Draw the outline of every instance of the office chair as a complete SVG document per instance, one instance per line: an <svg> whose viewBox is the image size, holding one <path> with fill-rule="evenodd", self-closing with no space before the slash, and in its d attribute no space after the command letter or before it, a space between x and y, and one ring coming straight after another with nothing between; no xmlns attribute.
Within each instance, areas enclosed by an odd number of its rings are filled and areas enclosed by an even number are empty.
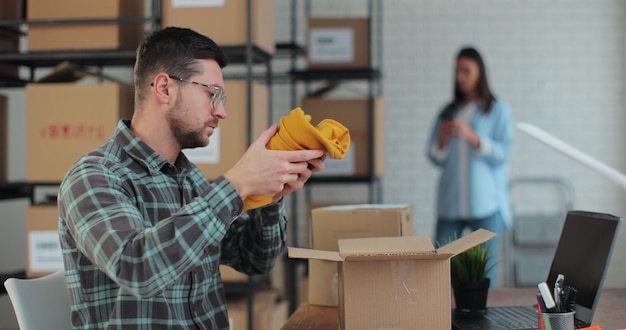
<svg viewBox="0 0 626 330"><path fill-rule="evenodd" d="M69 299L69 293L65 281L65 271L59 271L41 278L29 279L8 278L4 284L13 306L19 326L21 330L39 330L43 329L52 330L67 330L72 328L71 323L71 315Z"/></svg>

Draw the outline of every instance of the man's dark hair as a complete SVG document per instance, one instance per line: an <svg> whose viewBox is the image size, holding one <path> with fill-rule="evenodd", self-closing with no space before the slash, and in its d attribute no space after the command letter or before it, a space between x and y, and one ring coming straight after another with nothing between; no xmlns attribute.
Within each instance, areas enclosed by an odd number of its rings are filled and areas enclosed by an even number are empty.
<svg viewBox="0 0 626 330"><path fill-rule="evenodd" d="M222 69L228 64L228 58L220 47L211 39L190 29L175 27L168 27L154 32L147 36L137 50L134 71L135 101L137 105L141 103L145 96L145 92L156 75L162 72L185 79L202 72L202 67L198 61L202 59L214 59Z"/></svg>
<svg viewBox="0 0 626 330"><path fill-rule="evenodd" d="M457 60L461 58L466 58L475 62L479 68L479 80L477 86L477 90L480 106L484 113L489 113L492 105L495 98L490 89L486 73L486 68L481 56L475 48L469 47L460 50L457 56ZM454 96L453 106L459 107L465 102L464 98L465 96L460 89L455 79Z"/></svg>

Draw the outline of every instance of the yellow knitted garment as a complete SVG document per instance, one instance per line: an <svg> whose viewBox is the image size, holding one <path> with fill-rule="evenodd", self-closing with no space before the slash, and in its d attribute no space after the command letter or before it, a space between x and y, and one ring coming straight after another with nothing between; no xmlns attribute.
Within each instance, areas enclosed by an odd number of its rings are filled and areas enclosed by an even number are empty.
<svg viewBox="0 0 626 330"><path fill-rule="evenodd" d="M281 118L279 122L279 127L278 131L267 144L267 148L273 150L323 150L328 153L329 157L336 159L342 159L345 155L349 148L351 139L348 129L340 123L331 119L324 119L317 126L313 126L310 122L312 117L306 114L299 107L292 110L288 115ZM263 196L251 196L245 199L244 204L244 211L260 207L271 203L273 195L267 195Z"/></svg>

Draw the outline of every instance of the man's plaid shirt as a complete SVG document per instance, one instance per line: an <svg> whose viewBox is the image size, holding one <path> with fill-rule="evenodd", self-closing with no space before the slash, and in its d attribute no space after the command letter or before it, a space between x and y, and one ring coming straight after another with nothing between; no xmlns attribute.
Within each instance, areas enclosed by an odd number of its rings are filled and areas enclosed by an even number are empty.
<svg viewBox="0 0 626 330"><path fill-rule="evenodd" d="M129 122L120 121L113 137L99 148L78 160L64 179L59 192L59 230L72 308L72 321L75 329L229 329L223 286L219 272L220 262L248 274L266 273L272 268L286 241L286 221L283 208L279 203L240 214L244 203L229 181L222 177L212 183L181 153L173 166L129 130Z"/></svg>

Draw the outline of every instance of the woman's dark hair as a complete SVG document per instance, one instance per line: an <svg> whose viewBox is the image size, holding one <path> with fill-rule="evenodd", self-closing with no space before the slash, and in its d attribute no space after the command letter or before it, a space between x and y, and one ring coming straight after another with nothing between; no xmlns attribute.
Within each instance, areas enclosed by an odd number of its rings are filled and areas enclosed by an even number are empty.
<svg viewBox="0 0 626 330"><path fill-rule="evenodd" d="M457 61L461 58L465 58L473 61L479 66L479 78L477 86L477 93L480 105L484 113L488 113L490 110L495 98L490 90L486 73L486 68L481 56L475 48L469 47L460 50L457 56ZM459 88L458 83L455 78L454 96L453 105L458 108L465 102L465 96Z"/></svg>
<svg viewBox="0 0 626 330"><path fill-rule="evenodd" d="M162 72L185 79L202 72L202 67L197 60L204 59L214 59L222 69L229 63L227 57L221 48L211 39L190 29L174 27L168 27L154 32L147 36L137 50L134 71L135 103L139 104L143 101L145 92L156 75Z"/></svg>

